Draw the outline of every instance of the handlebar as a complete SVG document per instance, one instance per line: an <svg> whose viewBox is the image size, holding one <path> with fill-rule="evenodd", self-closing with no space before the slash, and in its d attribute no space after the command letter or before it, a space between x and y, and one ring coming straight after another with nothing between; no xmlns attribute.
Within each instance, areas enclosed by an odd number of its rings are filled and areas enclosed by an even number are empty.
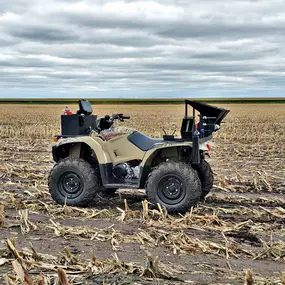
<svg viewBox="0 0 285 285"><path fill-rule="evenodd" d="M99 120L99 125L98 130L99 132L103 130L111 128L111 127L116 119L117 119L122 122L126 119L130 119L130 116L125 116L122 114L114 114L110 116L108 115L107 115Z"/></svg>
<svg viewBox="0 0 285 285"><path fill-rule="evenodd" d="M130 116L125 116L122 114L114 114L110 117L110 121L112 121L112 122L116 119L121 120L119 121L124 121L124 119L130 119Z"/></svg>

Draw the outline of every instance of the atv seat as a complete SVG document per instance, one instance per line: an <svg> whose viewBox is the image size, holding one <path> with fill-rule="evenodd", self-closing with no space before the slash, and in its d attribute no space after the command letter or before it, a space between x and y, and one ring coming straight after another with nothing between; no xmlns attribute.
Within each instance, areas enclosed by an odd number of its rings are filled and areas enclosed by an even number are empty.
<svg viewBox="0 0 285 285"><path fill-rule="evenodd" d="M149 137L139 132L135 132L128 136L128 140L139 148L144 151L146 151L152 148L156 143L160 143L164 141L163 139L157 139Z"/></svg>

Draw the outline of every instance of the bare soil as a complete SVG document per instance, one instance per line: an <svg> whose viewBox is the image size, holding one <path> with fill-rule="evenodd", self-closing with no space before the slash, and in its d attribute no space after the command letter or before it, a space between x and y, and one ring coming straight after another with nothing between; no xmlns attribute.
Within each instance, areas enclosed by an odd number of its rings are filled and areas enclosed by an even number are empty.
<svg viewBox="0 0 285 285"><path fill-rule="evenodd" d="M85 209L86 213L76 209L56 205L49 196L46 178L53 164L50 152L50 140L32 140L2 139L0 147L0 187L1 199L0 204L4 205L4 223L0 229L0 258L13 259L6 249L6 240L16 237L16 247L20 252L30 247L30 241L38 253L52 255L61 258L64 248L68 247L73 255L82 260L90 260L92 247L97 259L103 262L116 256L122 262L136 264L142 268L147 266L146 250L153 256L158 256L161 263L170 267L177 266L176 276L167 276L151 279L140 277L141 273L128 274L124 271L113 274L84 274L84 281L78 279L75 284L180 284L184 283L197 284L242 284L245 272L249 267L253 271L257 284L273 283L278 281L284 268L285 256L285 218L284 157L276 156L274 163L281 163L279 170L274 172L274 179L270 180L270 187L257 188L262 185L260 181L254 182L247 167L247 176L233 180L224 177L232 171L229 160L223 164L218 152L210 162L215 172L215 188L205 201L185 217L179 216L164 216L142 218L142 201L146 199L143 191L127 191L123 189L111 196L100 196L91 208ZM0 265L0 284L4 283L4 274L13 272L11 263ZM28 209L29 230L25 226L20 214L23 209ZM33 267L30 271L31 276L38 276L41 270ZM253 167L258 166L260 162L258 156L250 160ZM125 199L130 210L125 212L125 219L120 218L125 208ZM78 274L70 270L68 276L77 278ZM45 274L56 274L54 270L45 270ZM87 231L78 235L77 231L83 228ZM273 169L267 164L265 169L269 172ZM54 223L58 225L59 233L56 233ZM142 232L145 238L137 239ZM242 160L236 164L242 168ZM192 241L194 246L190 247Z"/></svg>

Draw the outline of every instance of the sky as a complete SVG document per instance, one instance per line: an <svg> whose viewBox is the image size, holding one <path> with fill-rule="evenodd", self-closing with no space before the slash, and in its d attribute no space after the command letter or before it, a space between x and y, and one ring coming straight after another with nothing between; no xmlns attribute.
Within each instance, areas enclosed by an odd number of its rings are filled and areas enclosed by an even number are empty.
<svg viewBox="0 0 285 285"><path fill-rule="evenodd" d="M0 98L101 98L159 98L256 97L285 97L285 0L279 0L190 0L121 1L91 0L0 0Z"/></svg>

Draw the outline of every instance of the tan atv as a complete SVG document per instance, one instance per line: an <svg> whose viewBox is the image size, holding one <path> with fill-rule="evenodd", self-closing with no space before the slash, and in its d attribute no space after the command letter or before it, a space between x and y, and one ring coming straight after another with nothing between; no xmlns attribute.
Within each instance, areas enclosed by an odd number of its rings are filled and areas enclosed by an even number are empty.
<svg viewBox="0 0 285 285"><path fill-rule="evenodd" d="M123 121L130 118L121 114L116 114L97 119L92 113L90 102L80 99L78 112L73 115L61 115L62 134L55 137L56 144L52 148L53 158L56 163L50 173L48 182L51 196L57 203L78 206L86 206L93 202L99 192L115 191L119 188L140 189L145 188L148 200L155 205L159 204L167 209L169 213L182 213L186 211L209 193L213 185L213 174L209 165L205 159L205 155L210 149L210 142L213 132L219 129L219 125L229 111L224 109L193 101L185 100L185 115L182 121L181 132L181 138L173 135L165 135L161 138L151 138L138 131L126 128L114 128L114 120ZM195 124L195 109L199 112L200 121ZM193 106L193 114L188 116L188 105Z"/></svg>

